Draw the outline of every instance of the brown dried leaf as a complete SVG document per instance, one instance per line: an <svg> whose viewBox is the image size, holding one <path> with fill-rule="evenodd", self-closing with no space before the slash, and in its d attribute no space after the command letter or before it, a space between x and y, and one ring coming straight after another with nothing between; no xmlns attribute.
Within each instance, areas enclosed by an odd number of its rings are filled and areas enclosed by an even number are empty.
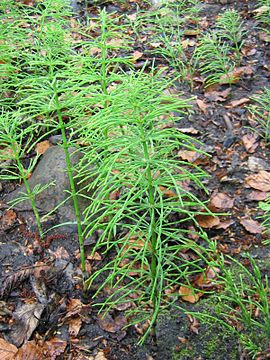
<svg viewBox="0 0 270 360"><path fill-rule="evenodd" d="M211 205L219 209L230 209L233 207L234 203L234 199L231 198L231 197L224 193L218 193L211 197L210 202Z"/></svg>
<svg viewBox="0 0 270 360"><path fill-rule="evenodd" d="M240 99L231 101L227 106L224 107L228 108L233 108L244 104L250 102L250 99L248 98L242 98Z"/></svg>
<svg viewBox="0 0 270 360"><path fill-rule="evenodd" d="M201 214L196 216L196 219L199 225L203 228L212 228L219 225L220 223L220 219L218 217L210 215L203 215Z"/></svg>
<svg viewBox="0 0 270 360"><path fill-rule="evenodd" d="M257 135L253 134L250 133L243 136L242 140L245 148L248 153L254 153L259 144L258 143L257 141L258 139Z"/></svg>
<svg viewBox="0 0 270 360"><path fill-rule="evenodd" d="M16 220L17 216L14 210L10 209L5 211L1 219L2 225L2 226L7 227L12 226L15 220Z"/></svg>
<svg viewBox="0 0 270 360"><path fill-rule="evenodd" d="M37 154L41 154L41 155L45 153L50 146L50 142L47 140L40 142L36 145L35 150Z"/></svg>
<svg viewBox="0 0 270 360"><path fill-rule="evenodd" d="M17 350L16 346L13 345L4 340L5 339L0 338L0 359L3 360L13 360L14 358L15 353L16 355Z"/></svg>
<svg viewBox="0 0 270 360"><path fill-rule="evenodd" d="M19 349L14 358L14 360L46 360L46 356L43 353L42 347L41 347L33 341L29 341L31 342L27 342Z"/></svg>
<svg viewBox="0 0 270 360"><path fill-rule="evenodd" d="M253 234L261 234L263 232L263 228L259 222L255 220L251 219L241 219L240 222L241 225L249 232Z"/></svg>
<svg viewBox="0 0 270 360"><path fill-rule="evenodd" d="M246 185L255 189L258 190L266 192L270 192L270 173L262 170L263 171L260 171L256 174L249 175L245 180Z"/></svg>
<svg viewBox="0 0 270 360"><path fill-rule="evenodd" d="M200 133L198 132L200 131L192 127L187 127L189 128L178 128L176 129L183 133L192 134L196 135L196 134Z"/></svg>
<svg viewBox="0 0 270 360"><path fill-rule="evenodd" d="M221 222L216 226L216 229L224 229L224 230L231 226L233 223L234 225L234 221L232 220L227 220L223 221L219 221Z"/></svg>
<svg viewBox="0 0 270 360"><path fill-rule="evenodd" d="M106 331L111 333L115 333L119 331L127 324L127 320L126 319L123 315L119 315L114 318L109 314L108 314L104 317L101 315L99 315L98 323L101 328Z"/></svg>
<svg viewBox="0 0 270 360"><path fill-rule="evenodd" d="M262 201L266 200L269 195L269 193L261 191L253 190L249 195L249 200L256 201Z"/></svg>
<svg viewBox="0 0 270 360"><path fill-rule="evenodd" d="M198 106L203 113L206 114L207 114L208 110L207 112L208 105L202 100L198 99L196 101Z"/></svg>
<svg viewBox="0 0 270 360"><path fill-rule="evenodd" d="M209 91L209 88L208 90L205 94L204 93L205 97L211 101L215 101L215 102L219 101L222 102L226 101L226 99L231 92L231 89L229 88L225 89L227 90L219 91Z"/></svg>
<svg viewBox="0 0 270 360"><path fill-rule="evenodd" d="M199 332L199 329L200 325L199 321L191 315L189 314L187 314L188 320L189 318L190 326L190 330L196 334L200 333Z"/></svg>
<svg viewBox="0 0 270 360"><path fill-rule="evenodd" d="M181 299L187 302L191 303L195 303L199 300L200 296L197 292L196 294L193 287L182 285L179 289L179 293L181 297Z"/></svg>
<svg viewBox="0 0 270 360"><path fill-rule="evenodd" d="M243 75L249 75L253 74L253 68L249 66L244 66L240 67L237 67L227 74L224 74L220 79L220 84L237 83Z"/></svg>
<svg viewBox="0 0 270 360"><path fill-rule="evenodd" d="M141 58L144 54L142 52L136 51L135 51L132 56L132 60L135 61Z"/></svg>
<svg viewBox="0 0 270 360"><path fill-rule="evenodd" d="M99 351L95 357L94 360L107 360L107 358L105 356L103 351Z"/></svg>
<svg viewBox="0 0 270 360"><path fill-rule="evenodd" d="M69 327L69 334L74 337L75 337L79 334L80 328L81 330L82 321L80 317L75 317L77 318L70 319L68 323Z"/></svg>
<svg viewBox="0 0 270 360"><path fill-rule="evenodd" d="M172 198L178 197L177 196L177 194L172 190L166 188L162 186L159 186L159 188L165 197Z"/></svg>

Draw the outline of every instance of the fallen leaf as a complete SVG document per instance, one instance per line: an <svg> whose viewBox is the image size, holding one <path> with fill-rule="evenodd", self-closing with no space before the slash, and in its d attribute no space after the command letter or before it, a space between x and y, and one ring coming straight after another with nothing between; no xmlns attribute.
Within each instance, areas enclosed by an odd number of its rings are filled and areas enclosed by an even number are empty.
<svg viewBox="0 0 270 360"><path fill-rule="evenodd" d="M14 360L46 360L46 356L43 353L43 349L39 345L34 342L36 341L29 341L31 342L27 342L20 348L19 349L14 358Z"/></svg>
<svg viewBox="0 0 270 360"><path fill-rule="evenodd" d="M254 156L249 156L248 161L248 166L249 170L254 171L252 172L257 172L263 170L270 170L269 163L264 160L260 158L258 158Z"/></svg>
<svg viewBox="0 0 270 360"><path fill-rule="evenodd" d="M0 359L3 360L13 360L14 358L15 353L16 355L17 350L16 346L13 345L4 340L5 339L0 338Z"/></svg>
<svg viewBox="0 0 270 360"><path fill-rule="evenodd" d="M270 8L270 7L266 5L263 5L258 8L252 11L256 14L256 16L260 16L268 12Z"/></svg>
<svg viewBox="0 0 270 360"><path fill-rule="evenodd" d="M228 88L222 91L209 91L209 89L204 93L205 97L211 101L218 102L216 101L222 102L226 101L228 96L231 92L231 90L232 89Z"/></svg>
<svg viewBox="0 0 270 360"><path fill-rule="evenodd" d="M14 317L16 320L14 323L10 332L10 337L15 345L18 346L22 345L25 342L30 339L34 330L35 330L39 323L40 318L44 309L45 305L38 303L34 303L32 304L24 304L18 309L14 313Z"/></svg>
<svg viewBox="0 0 270 360"><path fill-rule="evenodd" d="M199 321L191 315L189 314L187 314L188 320L189 318L190 325L189 327L192 332L196 334L200 333L199 332L199 329L200 325Z"/></svg>
<svg viewBox="0 0 270 360"><path fill-rule="evenodd" d="M232 220L227 220L223 221L219 221L221 222L216 226L216 229L224 229L224 230L231 226L233 223L234 225L234 221Z"/></svg>
<svg viewBox="0 0 270 360"><path fill-rule="evenodd" d="M95 357L94 360L107 360L107 358L105 356L103 351L99 351Z"/></svg>
<svg viewBox="0 0 270 360"><path fill-rule="evenodd" d="M248 176L245 180L245 184L250 187L255 189L258 190L266 192L270 192L270 173L266 171L260 171L256 174L253 174Z"/></svg>
<svg viewBox="0 0 270 360"><path fill-rule="evenodd" d="M238 82L243 75L249 75L253 74L253 68L249 66L243 66L241 67L237 67L227 74L222 75L220 79L219 84L225 84L232 83L234 84Z"/></svg>
<svg viewBox="0 0 270 360"><path fill-rule="evenodd" d="M257 139L258 141L258 136L254 134L249 133L249 134L244 135L242 138L243 144L245 148L248 153L254 153L259 144L258 145Z"/></svg>
<svg viewBox="0 0 270 360"><path fill-rule="evenodd" d="M216 216L208 215L204 215L200 214L196 216L196 219L199 225L203 228L212 228L219 225L220 223L220 219Z"/></svg>
<svg viewBox="0 0 270 360"><path fill-rule="evenodd" d="M75 317L77 318L73 318L68 321L69 330L69 334L74 337L75 337L79 334L80 328L81 330L82 321L80 317Z"/></svg>
<svg viewBox="0 0 270 360"><path fill-rule="evenodd" d="M240 99L231 101L227 106L224 107L226 108L233 108L244 104L250 102L250 99L248 98L242 98Z"/></svg>
<svg viewBox="0 0 270 360"><path fill-rule="evenodd" d="M193 288L190 286L181 285L179 289L179 293L181 297L181 299L187 302L191 303L195 303L199 300L200 296L198 293L195 293L194 288Z"/></svg>
<svg viewBox="0 0 270 360"><path fill-rule="evenodd" d="M269 193L262 191L253 190L249 195L249 197L248 195L249 200L256 201L263 201L267 199L269 195Z"/></svg>
<svg viewBox="0 0 270 360"><path fill-rule="evenodd" d="M172 190L166 188L162 186L159 186L159 188L164 196L169 198L173 198L177 197L177 194Z"/></svg>
<svg viewBox="0 0 270 360"><path fill-rule="evenodd" d="M106 331L111 333L115 333L121 330L127 324L127 320L126 319L123 315L119 315L114 318L109 314L108 314L104 317L101 315L99 315L98 319L98 323L101 328Z"/></svg>
<svg viewBox="0 0 270 360"><path fill-rule="evenodd" d="M17 216L14 210L10 209L5 211L1 219L2 225L2 226L7 227L11 226L14 222L16 220Z"/></svg>
<svg viewBox="0 0 270 360"><path fill-rule="evenodd" d="M234 199L231 198L231 197L224 193L218 193L211 197L210 202L211 205L219 209L230 209L233 207L234 203Z"/></svg>
<svg viewBox="0 0 270 360"><path fill-rule="evenodd" d="M200 131L192 127L188 127L190 128L177 128L177 130L183 133L194 134L198 134L199 132Z"/></svg>
<svg viewBox="0 0 270 360"><path fill-rule="evenodd" d="M240 222L241 225L249 232L253 234L261 234L263 232L263 228L259 222L252 219L241 219Z"/></svg>
<svg viewBox="0 0 270 360"><path fill-rule="evenodd" d="M188 150L180 150L177 155L183 160L193 164L198 165L204 164L208 162L208 157L203 154L196 151Z"/></svg>
<svg viewBox="0 0 270 360"><path fill-rule="evenodd" d="M40 142L36 145L35 150L37 154L41 154L41 155L45 153L50 146L50 142L47 140Z"/></svg>
<svg viewBox="0 0 270 360"><path fill-rule="evenodd" d="M135 61L139 59L143 56L143 53L139 52L140 51L135 51L132 55L132 60Z"/></svg>
<svg viewBox="0 0 270 360"><path fill-rule="evenodd" d="M202 100L198 99L196 101L198 106L203 113L206 114L207 114L208 110L207 112L208 105Z"/></svg>
<svg viewBox="0 0 270 360"><path fill-rule="evenodd" d="M135 11L135 13L128 15L127 16L128 19L134 21L135 21L137 17L137 13Z"/></svg>

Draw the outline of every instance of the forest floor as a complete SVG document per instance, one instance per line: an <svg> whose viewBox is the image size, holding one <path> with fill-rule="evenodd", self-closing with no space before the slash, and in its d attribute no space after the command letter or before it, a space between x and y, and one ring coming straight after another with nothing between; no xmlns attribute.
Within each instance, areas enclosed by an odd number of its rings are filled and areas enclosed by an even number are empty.
<svg viewBox="0 0 270 360"><path fill-rule="evenodd" d="M222 359L249 359L248 351L243 347L235 335L225 330L217 323L205 324L176 310L162 313L158 319L156 344L149 337L143 347L136 344L143 329L134 327L122 330L126 322L124 310L118 309L101 319L92 305L89 293L82 296L81 287L77 235L72 232L65 234L60 230L54 231L46 245L40 243L37 235L25 226L25 211L9 210L5 198L19 185L4 181L1 186L0 251L0 264L2 283L2 299L0 303L0 330L1 334L0 347L1 359L14 359L3 351L13 354L19 349L15 359L43 359L45 355L47 359L108 360L195 359L199 360ZM247 251L257 260L263 275L270 275L270 247L263 245L262 241L267 239L258 218L263 213L258 208L258 202L266 199L270 191L270 151L264 138L250 129L257 129L258 125L246 107L254 102L252 98L269 85L269 67L270 61L269 34L261 27L255 16L258 2L250 0L226 1L202 1L197 22L190 18L181 41L188 59L198 45L200 35L215 27L215 21L227 9L235 9L242 18L245 31L240 63L235 71L236 75L231 84L221 83L205 87L203 76L198 69L187 75L187 81L176 81L177 90L186 98L192 98L192 112L179 121L179 129L202 142L209 157L186 151L179 151L179 158L200 166L209 176L204 183L209 193L211 211L227 214L218 217L202 216L198 221L212 240L216 240L219 252L230 255L248 265L246 255ZM167 69L167 73L176 76L178 70L171 65L171 60L153 52L162 40L155 38L155 34L139 22L136 26L130 26L129 34L133 40L133 46L129 53L133 56L135 68L141 69L147 61L155 59L155 67ZM116 12L133 23L143 14L151 13L152 7L139 1L107 3L102 5L110 13ZM180 305L196 312L212 309L214 304L210 297L203 296L197 301L189 298ZM264 352L256 355L256 359L270 358L270 343L263 348ZM98 7L90 5L88 11L93 15L98 14ZM77 9L83 22L84 13L80 4Z"/></svg>

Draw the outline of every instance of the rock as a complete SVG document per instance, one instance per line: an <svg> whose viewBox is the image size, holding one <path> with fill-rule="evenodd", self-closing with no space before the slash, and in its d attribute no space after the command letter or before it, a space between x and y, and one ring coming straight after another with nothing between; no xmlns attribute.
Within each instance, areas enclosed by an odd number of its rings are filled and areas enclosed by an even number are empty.
<svg viewBox="0 0 270 360"><path fill-rule="evenodd" d="M37 184L44 185L54 182L55 184L49 187L38 195L36 198L36 203L41 215L42 214L47 213L53 210L58 205L63 202L65 203L56 210L59 223L71 222L75 224L70 227L65 226L65 231L70 231L76 228L75 220L75 216L72 199L68 199L69 195L67 192L70 188L68 176L66 169L66 165L65 154L63 148L59 146L51 146L45 153L40 160L33 173L29 181L30 188L33 189ZM73 152L77 149L75 148L70 148L71 160L73 165L77 164L83 155L80 151ZM7 196L6 201L10 201L15 199L20 196L19 192L25 192L25 186L23 185L18 188ZM32 208L30 202L27 200L16 205L16 209L23 211L28 211ZM85 198L79 199L80 207L83 211L87 204Z"/></svg>

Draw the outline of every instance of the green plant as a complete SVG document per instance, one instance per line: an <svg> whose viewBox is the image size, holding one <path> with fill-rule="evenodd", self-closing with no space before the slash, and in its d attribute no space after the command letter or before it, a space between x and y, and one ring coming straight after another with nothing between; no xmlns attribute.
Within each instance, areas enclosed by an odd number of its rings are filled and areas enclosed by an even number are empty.
<svg viewBox="0 0 270 360"><path fill-rule="evenodd" d="M263 219L262 225L265 229L265 233L268 234L270 233L270 199L269 197L264 201L259 202L259 208L264 211L264 214L258 218ZM262 242L266 245L269 245L270 243L270 239L268 239Z"/></svg>
<svg viewBox="0 0 270 360"><path fill-rule="evenodd" d="M35 125L31 125L29 126L23 118L21 114L7 113L1 113L0 120L0 159L4 164L4 169L1 170L0 177L1 180L13 180L22 181L27 192L21 192L19 197L9 203L11 206L15 206L22 201L29 200L36 220L40 238L43 239L43 231L39 212L35 200L37 195L53 184L47 184L44 186L37 186L31 189L28 181L39 157L38 153L30 162L26 169L23 162L24 158L31 149L35 146L36 142L33 138L33 134L35 133Z"/></svg>
<svg viewBox="0 0 270 360"><path fill-rule="evenodd" d="M256 18L262 23L266 25L270 25L270 1L268 0L258 0L257 3L257 4L259 7L254 11L258 14L256 14Z"/></svg>
<svg viewBox="0 0 270 360"><path fill-rule="evenodd" d="M206 76L205 81L205 85L208 86L212 85L216 83L226 83L230 84L234 81L234 76L232 72L235 66L234 61L233 63L229 56L230 50L230 46L222 41L214 32L209 32L211 33L206 34L200 39L200 43L196 50L194 55L197 66L202 74Z"/></svg>
<svg viewBox="0 0 270 360"><path fill-rule="evenodd" d="M267 275L263 276L258 266L253 258L248 253L247 258L250 264L250 269L238 261L229 257L228 258L232 263L232 268L226 268L223 256L219 262L221 271L217 278L217 283L219 287L223 286L222 292L213 295L213 303L218 302L214 314L204 313L189 313L204 321L216 321L223 325L237 336L244 346L254 358L258 352L262 350L263 346L267 346L267 339L269 339L270 333L269 300L269 281Z"/></svg>
<svg viewBox="0 0 270 360"><path fill-rule="evenodd" d="M233 9L229 9L224 12L218 19L216 23L216 27L218 28L217 33L219 37L228 40L236 50L236 54L238 61L241 55L240 51L243 45L243 38L245 34L243 23L240 16L237 11Z"/></svg>
<svg viewBox="0 0 270 360"><path fill-rule="evenodd" d="M94 192L91 198L91 203L84 213L85 237L91 236L98 230L102 232L92 250L93 254L97 252L103 254L103 258L109 260L100 268L96 268L86 283L89 289L98 288L94 296L99 304L102 289L109 287L110 291L106 299L100 303L100 310L107 312L118 304L136 303L136 307L129 312L131 325L137 322L148 322L147 330L141 340L142 343L150 330L155 328L156 319L162 305L166 303L166 291L189 281L190 274L203 271L201 261L208 259L206 236L202 231L199 235L204 245L197 243L190 238L193 231L187 229L187 225L194 223L196 214L207 207L194 195L194 191L186 189L183 184L187 181L203 189L201 181L206 175L200 168L178 160L175 153L180 147L195 150L194 140L173 128L164 128L164 121L173 121L172 112L176 111L184 113L189 106L187 102L176 97L167 96L162 92L171 84L153 73L147 75L141 72L139 74L133 73L126 77L111 91L109 106L94 114L81 131L82 138L90 145L84 149L85 155L79 169L80 176L85 182L94 175L96 179L85 187L90 192ZM195 259L186 259L181 254L191 248L195 255ZM88 165L92 163L97 167L96 172L89 172ZM101 137L99 133L107 133L107 137Z"/></svg>
<svg viewBox="0 0 270 360"><path fill-rule="evenodd" d="M252 100L257 104L249 106L248 109L252 117L259 125L258 129L253 127L250 129L260 135L264 140L267 146L270 142L270 89L265 88L263 93L259 95L252 97Z"/></svg>

